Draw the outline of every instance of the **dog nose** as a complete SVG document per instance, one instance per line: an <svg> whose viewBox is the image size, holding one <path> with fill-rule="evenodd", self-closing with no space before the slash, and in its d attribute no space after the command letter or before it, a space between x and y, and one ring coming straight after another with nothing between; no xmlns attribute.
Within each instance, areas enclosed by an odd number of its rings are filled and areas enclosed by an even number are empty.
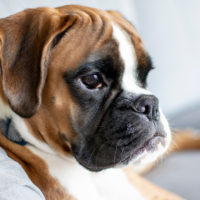
<svg viewBox="0 0 200 200"><path fill-rule="evenodd" d="M136 99L135 104L134 102L136 112L146 115L149 120L154 120L158 121L160 116L159 115L159 102L157 98L153 95L141 95L140 97Z"/></svg>

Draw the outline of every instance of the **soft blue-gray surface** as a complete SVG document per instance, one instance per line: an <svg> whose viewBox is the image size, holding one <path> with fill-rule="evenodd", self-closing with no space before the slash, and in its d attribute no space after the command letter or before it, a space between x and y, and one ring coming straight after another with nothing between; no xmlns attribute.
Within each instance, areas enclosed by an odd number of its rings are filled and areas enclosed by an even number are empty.
<svg viewBox="0 0 200 200"><path fill-rule="evenodd" d="M189 151L187 152L175 153L164 160L154 169L149 173L145 176L147 178L153 182L154 183L177 194L178 194L188 200L200 200L200 176L199 172L200 166L200 152L198 151Z"/></svg>
<svg viewBox="0 0 200 200"><path fill-rule="evenodd" d="M8 157L4 150L0 147L0 200L43 200L45 199L43 195L39 189L34 185L25 172L21 166L16 162Z"/></svg>
<svg viewBox="0 0 200 200"><path fill-rule="evenodd" d="M195 104L191 106L190 106L183 110L173 115L169 118L169 122L171 127L184 129L192 129L197 132L200 132L200 102Z"/></svg>

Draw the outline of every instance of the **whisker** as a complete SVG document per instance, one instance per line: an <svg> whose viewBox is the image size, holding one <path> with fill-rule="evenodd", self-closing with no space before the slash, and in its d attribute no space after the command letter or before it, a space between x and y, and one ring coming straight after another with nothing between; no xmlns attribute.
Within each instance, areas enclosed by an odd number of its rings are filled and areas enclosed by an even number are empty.
<svg viewBox="0 0 200 200"><path fill-rule="evenodd" d="M99 156L97 156L99 152L103 149L104 145L108 142L107 141L105 142L98 148L96 152L97 152L96 155L95 161L95 165L96 171L98 169L97 164L98 159L97 161L98 157Z"/></svg>
<svg viewBox="0 0 200 200"><path fill-rule="evenodd" d="M113 158L113 163L115 163L116 159L117 150L118 148L117 143L116 145L115 152Z"/></svg>

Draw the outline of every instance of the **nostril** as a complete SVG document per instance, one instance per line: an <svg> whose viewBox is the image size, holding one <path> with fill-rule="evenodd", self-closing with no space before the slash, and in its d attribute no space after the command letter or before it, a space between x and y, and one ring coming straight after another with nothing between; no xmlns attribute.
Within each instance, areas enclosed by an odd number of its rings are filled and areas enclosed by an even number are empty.
<svg viewBox="0 0 200 200"><path fill-rule="evenodd" d="M151 106L147 105L146 104L145 109L143 113L147 115L151 113L152 111Z"/></svg>
<svg viewBox="0 0 200 200"><path fill-rule="evenodd" d="M150 120L159 120L159 113L158 104L158 100L155 96L151 95L143 95L139 97L135 102L135 111L142 114L146 115Z"/></svg>

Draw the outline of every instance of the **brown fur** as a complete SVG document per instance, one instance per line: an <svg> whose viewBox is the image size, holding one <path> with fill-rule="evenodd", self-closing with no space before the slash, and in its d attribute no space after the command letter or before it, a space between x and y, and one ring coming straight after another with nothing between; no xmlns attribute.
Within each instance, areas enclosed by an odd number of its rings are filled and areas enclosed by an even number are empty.
<svg viewBox="0 0 200 200"><path fill-rule="evenodd" d="M146 66L146 54L141 40L135 30L130 28L130 24L123 18L119 14L112 12L107 13L96 9L78 6L66 6L55 9L47 8L29 9L4 19L0 19L0 60L2 71L1 75L0 94L2 99L7 102L16 113L24 117L30 117L24 120L29 130L38 140L46 143L59 154L70 156L70 143L75 137L75 130L73 130L71 120L76 119L79 109L69 91L63 78L63 73L71 70L77 67L84 62L91 52L98 53L107 52L108 48L105 43L112 42L112 26L109 22L110 18L130 34L136 50L138 61L142 66ZM0 144L7 152L9 156L21 164L31 179L43 192L47 200L71 200L73 198L67 194L57 180L51 177L45 163L25 147L20 146L9 141L5 137L0 134ZM113 43L113 48L111 52L115 52L117 48ZM62 138L67 137L69 143ZM149 184L142 180L141 183ZM166 192L163 196L170 194ZM153 191L156 186L152 187ZM130 180L132 176L130 173Z"/></svg>
<svg viewBox="0 0 200 200"><path fill-rule="evenodd" d="M177 151L190 150L200 149L200 136L199 134L195 134L194 131L190 130L180 131L181 130L174 132L172 142L170 147L169 148L168 153L172 153Z"/></svg>
<svg viewBox="0 0 200 200"><path fill-rule="evenodd" d="M11 107L19 114L23 116L34 115L25 121L31 133L39 140L47 143L58 152L66 154L69 150L69 147L63 139L63 135L68 138L69 143L75 135L71 123L74 113L78 113L78 109L66 86L66 82L62 78L64 72L71 70L81 64L80 61L84 62L87 57L93 48L93 52L108 52L105 42L108 43L108 39L110 40L112 32L111 25L112 24L108 23L110 12L107 13L96 9L78 6L66 6L55 9L43 8L26 10L22 12L0 21L0 28L3 32L0 37L3 45L7 45L7 48L3 51L2 68L3 74L2 79L5 95L3 95L4 100L6 96ZM135 45L139 62L141 55L145 61L145 52L143 48L141 40L137 34L128 27L130 26L125 19L117 17L116 19L112 16L115 22L117 22L131 35ZM66 37L61 38L62 42L59 42L58 35L64 31L75 23ZM23 40L24 44L30 50L38 48L38 51L29 53L23 46L18 47ZM34 68L27 67L27 62L23 61L26 56ZM38 35L40 43L37 43L38 47L35 47L36 43L33 34ZM35 20L30 30L27 22ZM20 93L20 103L14 98L13 95L17 96ZM108 50L111 52L116 52L117 46ZM35 61L37 57L41 58L41 64L38 65L39 61ZM26 45L26 40L34 40ZM30 32L32 29L38 31L35 33ZM18 26L18 20L21 20L19 28ZM12 37L17 37L15 43ZM23 102L30 102L25 105ZM23 63L19 62L22 58ZM23 32L19 31L23 28ZM20 53L16 53L20 49ZM17 71L21 71L19 75ZM43 47L43 52L40 51ZM47 70L47 63L48 65L48 73ZM8 37L6 33L9 33ZM24 99L21 99L23 95Z"/></svg>

